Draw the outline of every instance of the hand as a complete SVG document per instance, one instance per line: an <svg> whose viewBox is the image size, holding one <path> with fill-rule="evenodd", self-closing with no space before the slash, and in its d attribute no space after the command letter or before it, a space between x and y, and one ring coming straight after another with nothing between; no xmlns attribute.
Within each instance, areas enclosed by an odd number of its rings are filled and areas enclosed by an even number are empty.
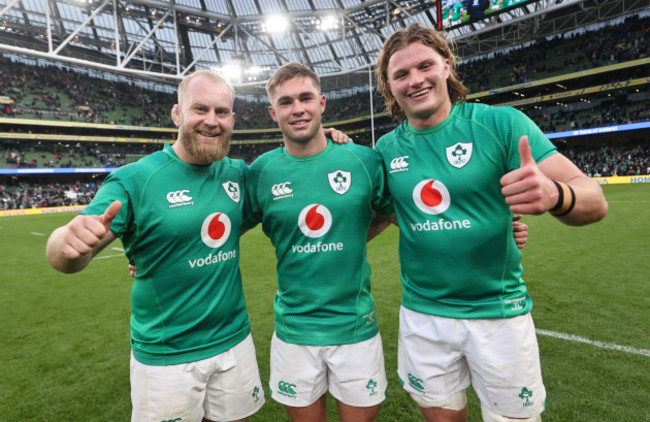
<svg viewBox="0 0 650 422"><path fill-rule="evenodd" d="M331 138L333 142L340 144L345 144L349 142L352 142L352 139L350 138L343 132L334 128L323 128L325 136Z"/></svg>
<svg viewBox="0 0 650 422"><path fill-rule="evenodd" d="M522 215L515 215L512 222L514 239L518 249L523 249L527 242L527 234L528 226L524 223L520 222Z"/></svg>
<svg viewBox="0 0 650 422"><path fill-rule="evenodd" d="M519 141L519 152L521 159L521 164L519 169L511 171L503 176L500 181L503 187L501 191L510 207L511 211L516 214L542 214L554 206L557 201L558 192L554 182L543 174L533 159L527 136L522 136Z"/></svg>
<svg viewBox="0 0 650 422"><path fill-rule="evenodd" d="M103 215L80 215L74 218L68 225L68 229L63 239L61 246L61 251L66 258L70 259L76 259L93 251L94 247L101 242L109 230L112 221L119 212L122 205L120 201L115 201L106 209Z"/></svg>
<svg viewBox="0 0 650 422"><path fill-rule="evenodd" d="M128 268L130 273L130 276L133 278L135 275L137 269L135 265L129 264Z"/></svg>

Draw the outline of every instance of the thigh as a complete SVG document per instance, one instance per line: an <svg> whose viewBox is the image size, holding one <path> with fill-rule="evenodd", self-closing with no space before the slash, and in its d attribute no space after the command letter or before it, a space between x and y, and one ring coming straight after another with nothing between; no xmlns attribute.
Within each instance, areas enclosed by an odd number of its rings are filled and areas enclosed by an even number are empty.
<svg viewBox="0 0 650 422"><path fill-rule="evenodd" d="M157 421L166 420L201 421L203 413L203 402L206 382L192 370L192 364L184 364L165 366L158 366L146 365L139 362L131 355L131 381L132 421Z"/></svg>
<svg viewBox="0 0 650 422"><path fill-rule="evenodd" d="M472 372L472 383L483 405L488 407L492 412L500 415L518 418L527 418L543 412L546 393L542 379L539 351L533 321L530 313L513 318L494 320L466 320L470 333L467 349L467 356Z"/></svg>
<svg viewBox="0 0 650 422"><path fill-rule="evenodd" d="M274 332L271 343L271 348L269 390L272 398L276 401L286 406L301 407L306 407L316 402L328 390L327 377L327 367L322 355L324 348L317 346L310 346L287 343L279 339Z"/></svg>
<svg viewBox="0 0 650 422"><path fill-rule="evenodd" d="M250 334L247 338L229 350L215 357L208 369L211 373L207 382L204 406L204 413L206 418L215 421L228 420L228 421L241 419L250 416L259 410L265 401L256 358L256 353L252 337Z"/></svg>
<svg viewBox="0 0 650 422"><path fill-rule="evenodd" d="M405 390L420 397L424 402L438 402L446 399L455 393L465 390L470 384L470 372L463 352L465 332L463 327L459 320L439 317L420 313L401 307L400 315L398 355L398 375Z"/></svg>
<svg viewBox="0 0 650 422"><path fill-rule="evenodd" d="M387 382L385 370L383 349L380 333L372 338L362 342L344 345L326 347L326 360L329 372L329 391L336 399L348 406L369 408L382 402L386 396Z"/></svg>

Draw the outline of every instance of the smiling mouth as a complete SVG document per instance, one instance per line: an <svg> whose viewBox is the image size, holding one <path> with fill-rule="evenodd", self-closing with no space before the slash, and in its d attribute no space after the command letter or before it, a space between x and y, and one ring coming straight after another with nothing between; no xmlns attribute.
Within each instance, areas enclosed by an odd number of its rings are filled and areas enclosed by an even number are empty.
<svg viewBox="0 0 650 422"><path fill-rule="evenodd" d="M411 98L415 98L420 97L425 95L431 91L431 88L425 88L427 89L423 89L408 95Z"/></svg>
<svg viewBox="0 0 650 422"><path fill-rule="evenodd" d="M199 131L197 131L198 134L204 137L214 138L219 136L222 134L220 133L214 133Z"/></svg>
<svg viewBox="0 0 650 422"><path fill-rule="evenodd" d="M309 120L298 120L300 121L295 121L290 124L293 126L299 126L304 125L309 123Z"/></svg>

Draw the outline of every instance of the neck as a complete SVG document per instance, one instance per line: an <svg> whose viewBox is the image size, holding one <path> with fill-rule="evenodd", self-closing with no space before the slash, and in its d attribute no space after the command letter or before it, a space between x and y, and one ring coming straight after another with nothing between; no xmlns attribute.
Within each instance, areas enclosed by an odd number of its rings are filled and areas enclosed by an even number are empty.
<svg viewBox="0 0 650 422"><path fill-rule="evenodd" d="M321 127L316 136L305 142L292 141L285 136L284 141L285 148L290 155L297 157L306 157L318 154L324 150L327 146L327 140Z"/></svg>
<svg viewBox="0 0 650 422"><path fill-rule="evenodd" d="M428 116L420 118L416 116L407 117L409 122L414 129L419 130L428 129L436 126L444 121L450 114L452 106L451 102L447 101L442 104L435 112Z"/></svg>
<svg viewBox="0 0 650 422"><path fill-rule="evenodd" d="M192 165L203 166L209 165L210 163L201 162L194 157L188 153L181 143L180 139L177 139L172 145L171 147L174 151L179 159L184 162Z"/></svg>

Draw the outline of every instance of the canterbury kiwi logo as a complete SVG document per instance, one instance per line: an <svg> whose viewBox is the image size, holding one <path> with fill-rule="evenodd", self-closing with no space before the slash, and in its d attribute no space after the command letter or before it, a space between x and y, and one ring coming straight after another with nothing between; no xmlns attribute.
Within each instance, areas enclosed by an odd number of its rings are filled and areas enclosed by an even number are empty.
<svg viewBox="0 0 650 422"><path fill-rule="evenodd" d="M295 384L288 383L284 381L280 381L278 384L278 389L282 392L288 394L295 395L296 393L297 392L293 389L296 387Z"/></svg>
<svg viewBox="0 0 650 422"><path fill-rule="evenodd" d="M392 159L390 163L391 173L396 172L403 171L407 171L408 169L409 163L405 160L407 160L411 157L408 156L401 156L403 157L399 157Z"/></svg>
<svg viewBox="0 0 650 422"><path fill-rule="evenodd" d="M192 200L193 198L186 194L190 192L189 190L182 190L178 191L174 191L167 193L166 197L167 201L171 204L168 208L173 208L181 206L189 205L193 204Z"/></svg>
<svg viewBox="0 0 650 422"><path fill-rule="evenodd" d="M273 196L273 200L275 200L293 197L293 189L290 188L291 182L286 181L282 183L274 184L271 189Z"/></svg>

